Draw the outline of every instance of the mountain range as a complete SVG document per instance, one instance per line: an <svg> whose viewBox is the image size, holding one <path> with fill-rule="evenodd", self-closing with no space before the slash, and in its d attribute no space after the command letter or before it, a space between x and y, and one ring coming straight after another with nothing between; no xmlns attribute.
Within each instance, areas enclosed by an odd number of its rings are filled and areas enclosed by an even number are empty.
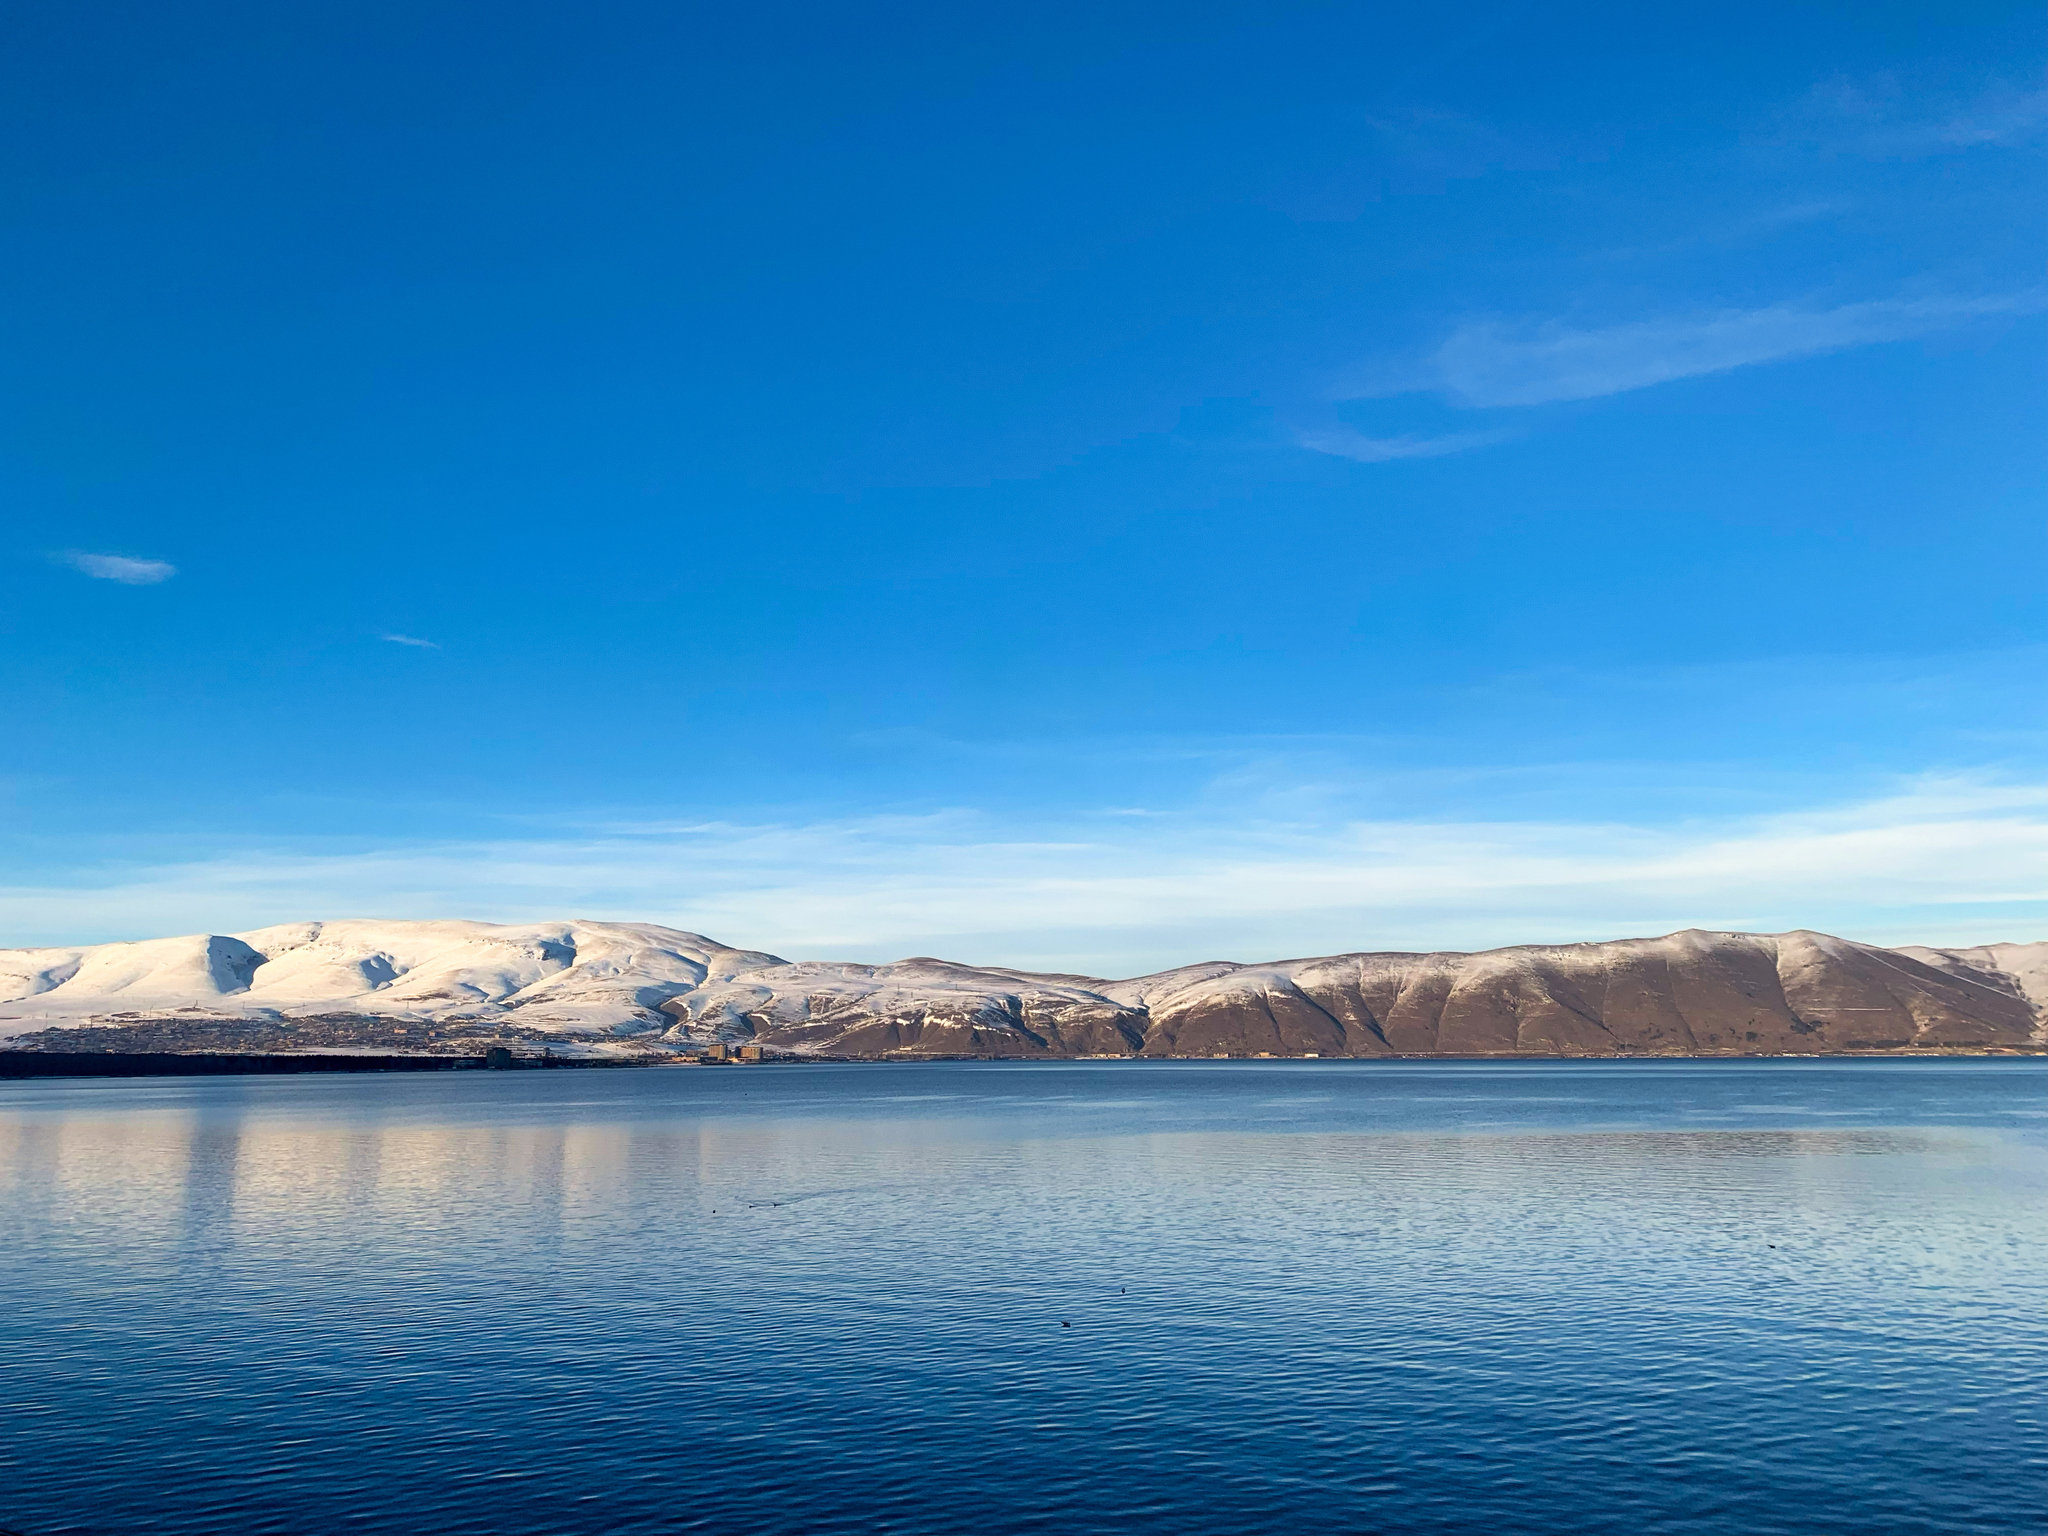
<svg viewBox="0 0 2048 1536"><path fill-rule="evenodd" d="M722 1041L823 1057L1004 1056L1602 1056L2048 1049L2048 943L1882 948L1804 930L1775 935L1689 930L1662 937L1457 953L1357 953L1249 964L1213 960L1121 981L915 958L884 964L794 960L650 924L570 920L522 924L352 919L82 947L0 950L0 1043L28 1049L472 1051L480 1041L526 1042L576 1055L663 1056Z"/></svg>

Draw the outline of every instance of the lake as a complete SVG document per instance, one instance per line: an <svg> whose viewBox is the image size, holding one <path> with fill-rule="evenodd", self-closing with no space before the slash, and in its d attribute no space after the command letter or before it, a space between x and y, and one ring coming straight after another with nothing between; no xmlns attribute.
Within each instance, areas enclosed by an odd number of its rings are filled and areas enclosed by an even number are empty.
<svg viewBox="0 0 2048 1536"><path fill-rule="evenodd" d="M2048 1061L1525 1063L1152 1062L966 1063L0 1083L0 1526L19 1532L329 1533L949 1532L1774 1533L2023 1533L2048 1527Z"/></svg>

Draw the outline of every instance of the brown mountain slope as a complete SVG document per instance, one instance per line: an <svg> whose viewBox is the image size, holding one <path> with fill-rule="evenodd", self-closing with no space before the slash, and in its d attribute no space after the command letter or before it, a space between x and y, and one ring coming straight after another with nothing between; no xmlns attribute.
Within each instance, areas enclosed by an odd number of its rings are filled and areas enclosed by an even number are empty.
<svg viewBox="0 0 2048 1536"><path fill-rule="evenodd" d="M785 959L657 925L570 920L526 924L354 919L279 925L238 935L201 935L58 949L0 950L0 1041L48 1050L463 1050L496 1038L620 1056L659 1056L720 1040L837 1056L1316 1055L1326 1057L1803 1053L1927 1050L2047 1050L2048 943L1892 951L1811 932L1770 935L1699 931L1604 943L1519 946L1473 954L1358 953L1248 965L1214 960L1126 980L1022 972L921 957L883 965Z"/></svg>
<svg viewBox="0 0 2048 1536"><path fill-rule="evenodd" d="M852 1055L1273 1055L1277 1056L1734 1054L2037 1047L2042 1013L2017 974L2041 974L2031 946L1998 946L2006 960L1989 967L1977 951L1903 953L1804 931L1775 936L1692 931L1661 938L1563 946L1521 946L1475 954L1355 954L1250 965L1217 962L1119 982L981 968L922 958L881 967L814 963L764 967L665 1003L677 1023L670 1042L739 1037L786 1049Z"/></svg>

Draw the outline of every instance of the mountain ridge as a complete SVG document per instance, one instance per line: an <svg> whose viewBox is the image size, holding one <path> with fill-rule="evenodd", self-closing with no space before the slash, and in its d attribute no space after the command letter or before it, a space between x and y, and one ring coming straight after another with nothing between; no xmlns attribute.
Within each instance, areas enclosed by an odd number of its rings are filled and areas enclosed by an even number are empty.
<svg viewBox="0 0 2048 1536"><path fill-rule="evenodd" d="M1658 937L1461 952L1357 952L1251 963L1205 961L1123 980L972 965L923 956L883 964L795 960L652 924L574 920L521 924L441 920L344 919L90 946L0 950L0 1042L45 1049L446 1050L482 1040L542 1041L572 1053L662 1056L722 1041L815 1056L1319 1056L1768 1054L2048 1048L2048 943L1886 949L1807 930L1768 935L1691 929Z"/></svg>

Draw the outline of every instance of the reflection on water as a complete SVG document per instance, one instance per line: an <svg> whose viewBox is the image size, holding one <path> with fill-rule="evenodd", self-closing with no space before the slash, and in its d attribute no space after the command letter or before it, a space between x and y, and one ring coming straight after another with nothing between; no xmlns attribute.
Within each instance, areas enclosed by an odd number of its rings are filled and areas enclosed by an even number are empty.
<svg viewBox="0 0 2048 1536"><path fill-rule="evenodd" d="M26 1531L1159 1531L2036 1532L2048 1516L2038 1391L2048 1359L2048 1073L2030 1062L1531 1066L1003 1065L0 1085L0 1239L13 1259L0 1331L0 1525Z"/></svg>

